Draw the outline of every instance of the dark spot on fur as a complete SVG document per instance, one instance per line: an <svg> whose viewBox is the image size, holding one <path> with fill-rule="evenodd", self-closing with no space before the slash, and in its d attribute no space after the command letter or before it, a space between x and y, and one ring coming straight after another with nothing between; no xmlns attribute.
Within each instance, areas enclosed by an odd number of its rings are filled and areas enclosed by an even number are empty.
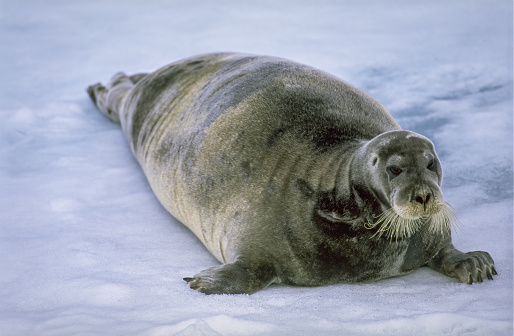
<svg viewBox="0 0 514 336"><path fill-rule="evenodd" d="M272 147L284 134L284 130L280 129L278 129L269 137L267 141L267 145L268 147Z"/></svg>
<svg viewBox="0 0 514 336"><path fill-rule="evenodd" d="M297 179L296 181L296 185L298 189L304 197L310 198L314 195L314 191L308 183L308 182L303 179Z"/></svg>
<svg viewBox="0 0 514 336"><path fill-rule="evenodd" d="M348 135L342 130L338 128L334 127L329 127L331 128L323 129L314 139L316 147L320 149L328 149L333 147L344 142L352 141L352 138L348 137Z"/></svg>
<svg viewBox="0 0 514 336"><path fill-rule="evenodd" d="M322 241L317 246L317 257L320 262L319 271L326 278L340 278L343 273L345 279L351 279L352 282L368 281L377 279L377 275L384 266L382 261L380 255L366 255L366 251L380 251L381 246L378 246L366 237L366 238L347 246L349 242L347 241L343 244L336 242ZM379 262L374 262L375 258Z"/></svg>
<svg viewBox="0 0 514 336"><path fill-rule="evenodd" d="M350 258L345 255L326 242L321 242L317 248L318 257L322 262L324 266L326 272L337 270L344 266L348 266L351 262ZM345 272L351 272L352 267L345 267Z"/></svg>
<svg viewBox="0 0 514 336"><path fill-rule="evenodd" d="M251 176L252 174L252 166L250 162L248 161L243 161L245 162L241 163L241 167L243 175L243 176L246 183Z"/></svg>

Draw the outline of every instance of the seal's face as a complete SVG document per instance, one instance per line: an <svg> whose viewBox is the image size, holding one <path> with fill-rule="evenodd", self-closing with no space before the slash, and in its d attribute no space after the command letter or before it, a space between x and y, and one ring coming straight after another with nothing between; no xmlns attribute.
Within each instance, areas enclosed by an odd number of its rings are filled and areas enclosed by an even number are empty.
<svg viewBox="0 0 514 336"><path fill-rule="evenodd" d="M442 169L433 145L428 139L418 134L407 131L394 131L385 133L373 139L368 143L366 153L368 172L366 182L382 204L383 213L375 215L378 221L368 224L370 228L381 225L381 233L388 231L388 236L400 238L410 235L429 219L434 230L441 231L454 220L453 214L445 202L440 188L442 180Z"/></svg>
<svg viewBox="0 0 514 336"><path fill-rule="evenodd" d="M406 219L416 219L430 216L437 212L443 203L443 197L440 189L442 174L439 161L431 143L425 139L413 134L399 134L392 138L386 139L387 143L381 147L376 156L372 159L379 179L379 186L387 196L391 206L397 214Z"/></svg>

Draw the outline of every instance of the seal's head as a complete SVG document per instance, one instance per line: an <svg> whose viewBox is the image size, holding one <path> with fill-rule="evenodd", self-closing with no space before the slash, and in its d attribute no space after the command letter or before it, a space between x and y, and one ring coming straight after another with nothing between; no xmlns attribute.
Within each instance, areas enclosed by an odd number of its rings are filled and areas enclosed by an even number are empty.
<svg viewBox="0 0 514 336"><path fill-rule="evenodd" d="M429 223L432 230L444 233L456 220L450 207L445 201L441 191L442 175L441 164L431 141L425 137L416 133L408 131L392 131L381 134L365 144L358 153L358 161L362 171L362 182L374 195L381 205L382 214L374 214L374 222L367 225L370 229L378 227L377 234L381 235L385 233L388 238L399 238L408 237L422 225Z"/></svg>

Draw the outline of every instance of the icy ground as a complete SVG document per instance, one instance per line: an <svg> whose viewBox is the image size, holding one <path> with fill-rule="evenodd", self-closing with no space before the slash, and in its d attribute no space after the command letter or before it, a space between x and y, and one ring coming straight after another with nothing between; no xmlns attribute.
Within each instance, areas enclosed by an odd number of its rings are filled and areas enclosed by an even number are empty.
<svg viewBox="0 0 514 336"><path fill-rule="evenodd" d="M0 0L0 335L375 335L513 335L513 275L512 90L512 0L461 1L294 1L290 0L248 1L131 1ZM499 275L481 284L465 285L424 267L406 276L372 283L311 288L274 286L250 296L206 296L189 289L182 279L217 263L196 238L161 208L127 146L119 128L100 115L84 92L86 85L107 80L117 71L135 72L150 71L180 58L212 51L237 51L281 56L326 70L367 91L388 108L403 128L427 135L435 142L445 170L444 190L447 200L455 207L464 228L453 241L461 251L486 250L494 257Z"/></svg>

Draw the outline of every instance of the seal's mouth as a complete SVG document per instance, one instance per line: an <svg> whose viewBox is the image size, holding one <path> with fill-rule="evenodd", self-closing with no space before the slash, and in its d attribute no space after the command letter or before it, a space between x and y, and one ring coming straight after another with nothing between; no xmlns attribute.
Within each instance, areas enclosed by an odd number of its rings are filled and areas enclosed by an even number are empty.
<svg viewBox="0 0 514 336"><path fill-rule="evenodd" d="M459 227L460 224L450 204L446 203L441 205L438 211L431 215L422 216L417 218L403 217L396 212L392 207L388 209L378 216L372 215L377 220L373 223L367 222L364 228L369 229L379 228L372 238L376 236L380 237L384 236L390 240L395 238L396 240L406 238L412 235L423 225L429 225L428 229L431 234L448 235L452 227Z"/></svg>

